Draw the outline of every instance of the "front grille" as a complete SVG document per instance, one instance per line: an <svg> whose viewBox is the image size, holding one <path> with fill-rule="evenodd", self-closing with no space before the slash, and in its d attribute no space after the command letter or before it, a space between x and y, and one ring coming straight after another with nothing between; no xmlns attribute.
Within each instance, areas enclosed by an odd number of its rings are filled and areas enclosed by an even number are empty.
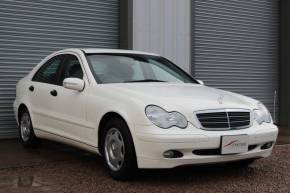
<svg viewBox="0 0 290 193"><path fill-rule="evenodd" d="M241 129L246 128L250 126L250 112L248 111L240 111L226 110L222 111L214 112L216 111L207 112L202 112L196 113L197 118L204 129L211 130L230 130Z"/></svg>

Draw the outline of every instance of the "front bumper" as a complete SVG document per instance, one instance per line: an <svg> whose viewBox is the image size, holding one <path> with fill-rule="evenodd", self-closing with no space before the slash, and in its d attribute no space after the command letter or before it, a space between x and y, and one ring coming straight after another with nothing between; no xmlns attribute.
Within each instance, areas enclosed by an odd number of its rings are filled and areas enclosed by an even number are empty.
<svg viewBox="0 0 290 193"><path fill-rule="evenodd" d="M266 143L271 142L275 143L278 133L278 128L272 124L255 125L247 129L231 131L207 131L196 128L190 124L187 129L182 130L178 128L172 128L166 135L162 129L162 133L154 132L156 133L149 132L154 130L158 131L159 128L151 128L155 125L147 126L135 126L139 127L134 137L134 141L138 165L139 168L171 168L184 165L200 164L204 164L226 162L255 158L261 158L269 156L271 154L273 146L268 149L260 149ZM216 150L220 148L221 136L230 135L243 135L245 134L249 136L249 146L253 147L247 152L238 154L226 155L221 155L217 153L203 155L194 153L194 150ZM164 158L163 153L169 150L177 150L183 154L183 156L179 158Z"/></svg>

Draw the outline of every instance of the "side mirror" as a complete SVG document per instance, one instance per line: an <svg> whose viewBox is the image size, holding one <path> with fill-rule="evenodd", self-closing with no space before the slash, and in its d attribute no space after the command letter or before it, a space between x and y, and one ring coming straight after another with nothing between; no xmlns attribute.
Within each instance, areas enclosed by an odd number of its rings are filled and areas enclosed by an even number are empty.
<svg viewBox="0 0 290 193"><path fill-rule="evenodd" d="M197 80L197 81L200 85L204 85L204 82L201 80Z"/></svg>
<svg viewBox="0 0 290 193"><path fill-rule="evenodd" d="M63 83L63 87L69 89L78 91L82 91L84 88L85 84L83 80L78 78L67 78L65 79L64 79Z"/></svg>

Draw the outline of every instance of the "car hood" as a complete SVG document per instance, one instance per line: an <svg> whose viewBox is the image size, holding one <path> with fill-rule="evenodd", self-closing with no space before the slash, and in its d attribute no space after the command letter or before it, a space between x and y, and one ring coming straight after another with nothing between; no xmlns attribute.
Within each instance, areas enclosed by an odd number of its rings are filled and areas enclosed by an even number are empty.
<svg viewBox="0 0 290 193"><path fill-rule="evenodd" d="M113 84L107 85L111 91L114 90L119 95L123 95L130 99L138 100L146 105L152 104L160 106L169 110L183 110L187 108L191 111L204 110L208 109L229 108L234 108L253 109L257 103L257 101L248 97L233 93L197 84L175 83L121 83L119 84Z"/></svg>

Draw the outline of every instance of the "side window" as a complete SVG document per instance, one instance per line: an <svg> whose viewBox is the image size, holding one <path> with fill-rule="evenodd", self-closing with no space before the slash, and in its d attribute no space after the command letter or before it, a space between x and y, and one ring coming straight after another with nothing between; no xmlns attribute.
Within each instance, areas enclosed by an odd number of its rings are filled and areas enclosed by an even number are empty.
<svg viewBox="0 0 290 193"><path fill-rule="evenodd" d="M63 64L63 66L60 73L60 78L59 83L62 85L64 79L67 78L76 78L83 79L83 73L80 62L79 62L78 58L74 55L66 55L66 58Z"/></svg>
<svg viewBox="0 0 290 193"><path fill-rule="evenodd" d="M57 84L58 82L58 70L62 62L63 57L61 56L55 56L46 62L37 72L34 76L32 80L33 81L46 83L51 84Z"/></svg>

